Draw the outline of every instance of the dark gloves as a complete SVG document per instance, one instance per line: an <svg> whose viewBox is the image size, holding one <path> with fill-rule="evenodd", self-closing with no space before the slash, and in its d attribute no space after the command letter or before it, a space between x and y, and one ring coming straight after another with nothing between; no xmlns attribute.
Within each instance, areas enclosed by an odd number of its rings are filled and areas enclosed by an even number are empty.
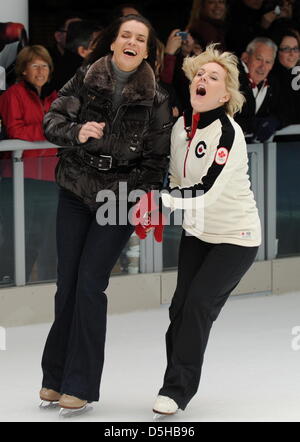
<svg viewBox="0 0 300 442"><path fill-rule="evenodd" d="M276 118L272 116L268 117L260 118L255 118L254 125L254 139L260 142L263 142L268 140L276 131L280 126L280 121Z"/></svg>

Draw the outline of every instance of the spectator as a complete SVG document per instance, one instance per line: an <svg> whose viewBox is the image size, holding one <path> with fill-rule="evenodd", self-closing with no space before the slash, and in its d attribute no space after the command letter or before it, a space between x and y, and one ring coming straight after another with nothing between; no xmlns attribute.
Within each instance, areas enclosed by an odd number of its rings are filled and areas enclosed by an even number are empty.
<svg viewBox="0 0 300 442"><path fill-rule="evenodd" d="M5 23L0 23L0 90L4 90L16 81L14 68L15 66L15 61L18 53L28 42L26 31L23 24L10 22Z"/></svg>
<svg viewBox="0 0 300 442"><path fill-rule="evenodd" d="M74 22L81 21L82 19L78 17L69 17L66 19L64 18L62 22L59 23L57 29L54 34L55 43L54 47L49 49L49 52L52 58L55 67L57 63L59 63L61 58L64 54L66 43L66 38L69 25Z"/></svg>
<svg viewBox="0 0 300 442"><path fill-rule="evenodd" d="M45 140L42 123L45 114L49 109L51 104L57 96L56 92L49 90L48 82L53 69L52 60L47 50L43 46L36 45L23 48L18 55L15 69L18 82L2 94L0 98L0 112L8 139L18 139L35 142ZM26 280L29 280L34 263L42 258L39 254L46 236L47 228L55 224L55 208L53 204L55 198L54 194L55 190L53 185L54 177L54 170L57 162L56 155L57 149L46 149L42 150L26 150L23 155L25 183L25 212L26 234ZM2 211L2 220L6 234L4 243L0 252L0 281L5 276L13 280L13 248L6 246L12 242L13 231L11 199L12 193L12 175L10 153L4 153L2 163L3 167L1 173L0 198ZM53 263L55 269L57 263ZM48 255L50 250L45 251ZM52 278L56 275L52 273Z"/></svg>
<svg viewBox="0 0 300 442"><path fill-rule="evenodd" d="M165 46L164 55L164 60L160 69L160 79L165 83L170 84L173 82L175 65L176 65L176 58L179 53L181 49L182 43L182 38L178 35L179 29L175 29L171 31L171 32L168 38Z"/></svg>
<svg viewBox="0 0 300 442"><path fill-rule="evenodd" d="M58 25L57 29L54 34L54 38L55 42L54 46L48 49L53 62L55 79L60 77L64 75L63 58L65 51L66 41L68 29L70 24L83 20L78 17L69 17L66 19L64 18ZM55 84L55 80L52 79L52 87L57 90L60 88Z"/></svg>
<svg viewBox="0 0 300 442"><path fill-rule="evenodd" d="M57 90L61 89L64 84L73 77L77 70L82 64L85 58L92 52L94 43L100 32L101 27L96 23L86 20L81 20L70 23L67 34L64 52L63 56L61 57L60 64L54 73L53 80L53 88Z"/></svg>
<svg viewBox="0 0 300 442"><path fill-rule="evenodd" d="M171 32L166 43L165 49L164 62L160 74L161 81L166 84L172 84L177 95L179 111L180 115L186 108L190 107L189 90L189 82L182 70L183 61L186 56L193 55L200 52L203 46L202 43L198 39L194 39L192 35L188 32L186 37L182 38L178 33L181 29L173 29Z"/></svg>
<svg viewBox="0 0 300 442"><path fill-rule="evenodd" d="M246 51L242 55L242 60L240 70L240 78L241 90L246 97L246 101L242 109L241 113L236 116L236 120L241 126L249 141L255 140L262 142L268 139L282 124L280 120L283 108L281 104L279 83L275 78L269 79L268 76L274 64L277 51L277 46L273 41L265 37L258 37L248 44Z"/></svg>
<svg viewBox="0 0 300 442"><path fill-rule="evenodd" d="M230 12L230 21L226 39L226 43L227 49L234 52L238 56L240 56L250 41L257 37L266 34L261 25L262 11L263 0L237 0L231 5Z"/></svg>
<svg viewBox="0 0 300 442"><path fill-rule="evenodd" d="M66 50L70 51L78 55L82 58L86 58L92 51L99 36L103 27L96 22L91 21L87 20L84 20L71 23L68 30L66 42Z"/></svg>
<svg viewBox="0 0 300 442"><path fill-rule="evenodd" d="M273 40L277 40L279 35L291 28L295 28L297 25L293 18L294 0L281 0L280 2L277 0L266 0L263 8L264 14L262 17L261 23L262 27L266 30L266 35Z"/></svg>
<svg viewBox="0 0 300 442"><path fill-rule="evenodd" d="M224 50L226 46L225 41L225 21L227 13L227 0L199 0L193 4L195 4L192 12L188 28L192 34L194 33L202 40L204 47L211 43L220 43L221 49Z"/></svg>
<svg viewBox="0 0 300 442"><path fill-rule="evenodd" d="M293 12L293 18L297 24L296 30L297 28L298 32L300 28L299 22L300 24L300 5L298 1L294 3Z"/></svg>
<svg viewBox="0 0 300 442"><path fill-rule="evenodd" d="M281 37L277 40L278 46L278 55L274 66L271 72L271 76L276 78L280 84L280 93L288 103L286 110L282 116L283 126L287 126L291 124L300 124L300 93L295 84L295 72L293 72L293 68L299 63L300 55L300 45L299 36L296 31L291 30L283 33Z"/></svg>
<svg viewBox="0 0 300 442"><path fill-rule="evenodd" d="M172 109L172 114L174 118L178 118L179 114L178 101L176 93L172 84L163 82L160 77L160 75L164 67L165 51L165 46L158 38L157 41L157 56L155 74L157 80L161 87L167 91L169 95L169 102Z"/></svg>
<svg viewBox="0 0 300 442"><path fill-rule="evenodd" d="M140 6L141 5L137 5L134 3L124 3L117 5L114 9L112 14L112 18L115 19L119 17L130 15L143 15L143 12Z"/></svg>

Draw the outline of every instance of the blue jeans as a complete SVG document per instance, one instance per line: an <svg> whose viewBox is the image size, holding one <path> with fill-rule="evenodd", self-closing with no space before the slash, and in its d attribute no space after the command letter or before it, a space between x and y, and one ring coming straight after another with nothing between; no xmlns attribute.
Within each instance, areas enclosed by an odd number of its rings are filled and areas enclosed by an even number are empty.
<svg viewBox="0 0 300 442"><path fill-rule="evenodd" d="M57 235L58 269L57 291L55 297L55 319L47 339L42 359L43 379L42 386L89 401L98 401L99 395L100 383L104 361L104 353L106 330L107 298L104 292L108 285L111 272L122 250L133 232L133 227L129 224L100 226L96 220L96 213L69 192L61 189L57 214Z"/></svg>

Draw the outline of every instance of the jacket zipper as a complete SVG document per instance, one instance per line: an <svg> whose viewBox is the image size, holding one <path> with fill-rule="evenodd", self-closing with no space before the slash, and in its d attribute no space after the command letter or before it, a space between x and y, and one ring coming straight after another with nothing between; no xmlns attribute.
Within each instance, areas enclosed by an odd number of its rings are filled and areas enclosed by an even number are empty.
<svg viewBox="0 0 300 442"><path fill-rule="evenodd" d="M187 148L187 149L184 162L183 175L185 179L186 177L186 166L189 152L191 144L197 128L199 120L200 120L200 114L196 114L196 116L193 116L192 123L192 127L190 131L187 130L187 128L186 128L187 134L187 138L189 141Z"/></svg>
<svg viewBox="0 0 300 442"><path fill-rule="evenodd" d="M188 144L186 153L184 163L184 169L183 173L185 179L186 177L186 164L187 160L190 147L192 140L191 138Z"/></svg>

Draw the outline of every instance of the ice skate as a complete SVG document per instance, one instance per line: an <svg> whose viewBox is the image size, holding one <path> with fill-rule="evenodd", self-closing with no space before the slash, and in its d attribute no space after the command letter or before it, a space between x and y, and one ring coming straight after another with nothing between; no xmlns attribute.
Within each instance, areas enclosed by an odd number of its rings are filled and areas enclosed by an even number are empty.
<svg viewBox="0 0 300 442"><path fill-rule="evenodd" d="M51 389L43 388L40 391L40 397L41 401L40 406L41 409L48 409L57 408L61 397L61 394Z"/></svg>
<svg viewBox="0 0 300 442"><path fill-rule="evenodd" d="M92 410L92 406L89 405L87 400L83 400L74 396L63 394L60 399L59 401L59 405L61 408L59 414L60 417L64 417L65 418L80 415Z"/></svg>
<svg viewBox="0 0 300 442"><path fill-rule="evenodd" d="M166 396L159 395L156 400L153 406L154 417L153 418L154 420L158 420L164 417L171 416L176 414L179 408L176 402L172 399Z"/></svg>

